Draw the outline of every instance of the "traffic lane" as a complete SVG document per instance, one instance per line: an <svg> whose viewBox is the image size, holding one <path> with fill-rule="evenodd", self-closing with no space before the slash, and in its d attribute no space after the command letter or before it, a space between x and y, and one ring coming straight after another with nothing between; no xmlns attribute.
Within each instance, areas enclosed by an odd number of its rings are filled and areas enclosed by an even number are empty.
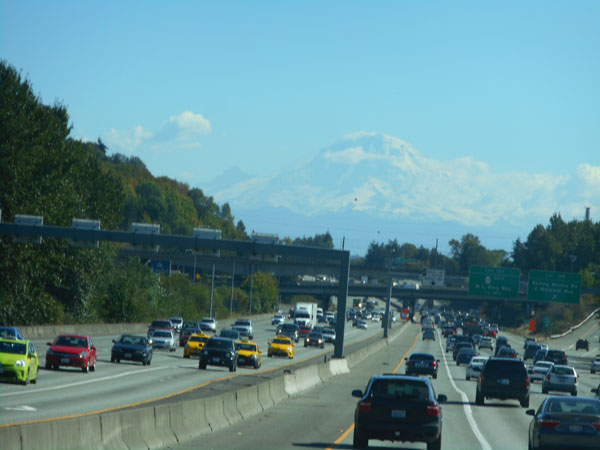
<svg viewBox="0 0 600 450"><path fill-rule="evenodd" d="M323 349L296 347L296 354L293 360L285 358L267 358L264 352L263 365L260 370L241 368L234 374L229 373L227 369L209 366L206 370L198 371L198 359L183 359L181 350L177 352L158 350L154 352L151 366L127 363L110 363L111 336L94 339L98 349L97 371L84 374L78 369L40 370L40 383L34 386L25 386L2 384L4 389L0 395L0 410L11 414L0 414L0 423L5 424L67 416L145 402L187 391L208 382L248 373L259 373L318 357L333 351L333 347L329 344ZM376 335L382 331L367 332L348 327L346 341L348 345L370 336ZM257 337L267 342L272 336L270 327L257 332Z"/></svg>
<svg viewBox="0 0 600 450"><path fill-rule="evenodd" d="M352 424L357 400L351 396L352 389L364 389L370 377L374 374L389 373L394 370L402 358L409 350L418 334L418 327L406 326L390 344L354 366L348 374L339 375L298 396L293 397L270 408L266 411L225 429L208 434L189 442L180 443L179 447L184 449L200 447L210 449L230 448L259 449L269 448L286 449L311 448L352 448ZM381 445L396 448L391 442L380 443L371 439L369 447ZM425 448L419 444L412 444L403 448ZM463 445L454 448L470 448Z"/></svg>

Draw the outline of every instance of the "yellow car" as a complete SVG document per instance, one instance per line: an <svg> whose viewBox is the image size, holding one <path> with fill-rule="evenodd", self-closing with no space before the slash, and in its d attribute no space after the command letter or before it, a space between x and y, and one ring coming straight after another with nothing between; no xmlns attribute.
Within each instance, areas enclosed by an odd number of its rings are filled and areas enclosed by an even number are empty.
<svg viewBox="0 0 600 450"><path fill-rule="evenodd" d="M293 341L289 337L285 336L276 336L268 345L268 357L272 357L274 355L279 355L288 356L291 360L294 356L294 352L295 348Z"/></svg>
<svg viewBox="0 0 600 450"><path fill-rule="evenodd" d="M248 341L235 341L235 347L238 353L238 366L244 366L242 365L251 366L255 368L253 369L258 369L261 365L261 352L258 347L256 343Z"/></svg>
<svg viewBox="0 0 600 450"><path fill-rule="evenodd" d="M199 356L206 342L209 338L209 336L203 333L195 333L190 336L184 347L184 351L183 358L189 358L192 356Z"/></svg>
<svg viewBox="0 0 600 450"><path fill-rule="evenodd" d="M4 380L13 381L26 385L30 382L35 384L37 380L39 365L38 356L32 343L29 340L5 339L0 338L0 379Z"/></svg>

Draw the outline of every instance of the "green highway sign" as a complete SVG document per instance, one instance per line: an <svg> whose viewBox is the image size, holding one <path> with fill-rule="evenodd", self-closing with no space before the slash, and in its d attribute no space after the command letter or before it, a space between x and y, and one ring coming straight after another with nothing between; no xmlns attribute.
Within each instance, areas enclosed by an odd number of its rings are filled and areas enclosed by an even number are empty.
<svg viewBox="0 0 600 450"><path fill-rule="evenodd" d="M577 273L555 272L536 270L529 271L528 292L528 299L532 300L547 301L578 304L580 302L581 282L581 275Z"/></svg>
<svg viewBox="0 0 600 450"><path fill-rule="evenodd" d="M517 299L519 291L520 273L519 269L479 266L471 266L469 272L469 285L468 294L471 295L512 299Z"/></svg>
<svg viewBox="0 0 600 450"><path fill-rule="evenodd" d="M544 316L543 321L543 327L546 328L550 328L552 324L551 318L546 316Z"/></svg>

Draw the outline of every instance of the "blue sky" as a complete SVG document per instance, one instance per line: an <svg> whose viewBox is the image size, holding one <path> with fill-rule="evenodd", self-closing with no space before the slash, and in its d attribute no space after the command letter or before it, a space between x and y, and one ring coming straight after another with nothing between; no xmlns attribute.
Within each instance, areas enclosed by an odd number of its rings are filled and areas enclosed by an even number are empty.
<svg viewBox="0 0 600 450"><path fill-rule="evenodd" d="M600 42L600 1L504 1L500 2L458 1L305 1L301 2L107 1L0 1L0 56L21 71L46 103L61 102L69 109L74 137L95 140L100 136L112 152L140 156L154 175L164 175L201 187L234 165L254 176L266 176L300 164L348 134L363 131L382 133L407 141L429 159L443 162L469 157L487 164L493 172L501 174L515 170L550 176L575 176L581 164L599 166Z"/></svg>

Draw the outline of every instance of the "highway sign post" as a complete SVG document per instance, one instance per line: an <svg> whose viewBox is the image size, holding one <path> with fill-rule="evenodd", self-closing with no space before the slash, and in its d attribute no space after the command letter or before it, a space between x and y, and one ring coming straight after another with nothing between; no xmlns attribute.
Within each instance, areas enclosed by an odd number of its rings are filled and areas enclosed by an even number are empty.
<svg viewBox="0 0 600 450"><path fill-rule="evenodd" d="M444 287L445 270L441 269L426 268L423 272L422 285L424 287Z"/></svg>
<svg viewBox="0 0 600 450"><path fill-rule="evenodd" d="M492 297L511 299L517 299L519 290L520 270L516 269L496 267L476 266L471 266L469 272L469 283L468 294L477 296Z"/></svg>
<svg viewBox="0 0 600 450"><path fill-rule="evenodd" d="M529 271L528 292L528 300L548 301L577 304L580 302L581 284L581 275L577 273L555 272L536 270Z"/></svg>

